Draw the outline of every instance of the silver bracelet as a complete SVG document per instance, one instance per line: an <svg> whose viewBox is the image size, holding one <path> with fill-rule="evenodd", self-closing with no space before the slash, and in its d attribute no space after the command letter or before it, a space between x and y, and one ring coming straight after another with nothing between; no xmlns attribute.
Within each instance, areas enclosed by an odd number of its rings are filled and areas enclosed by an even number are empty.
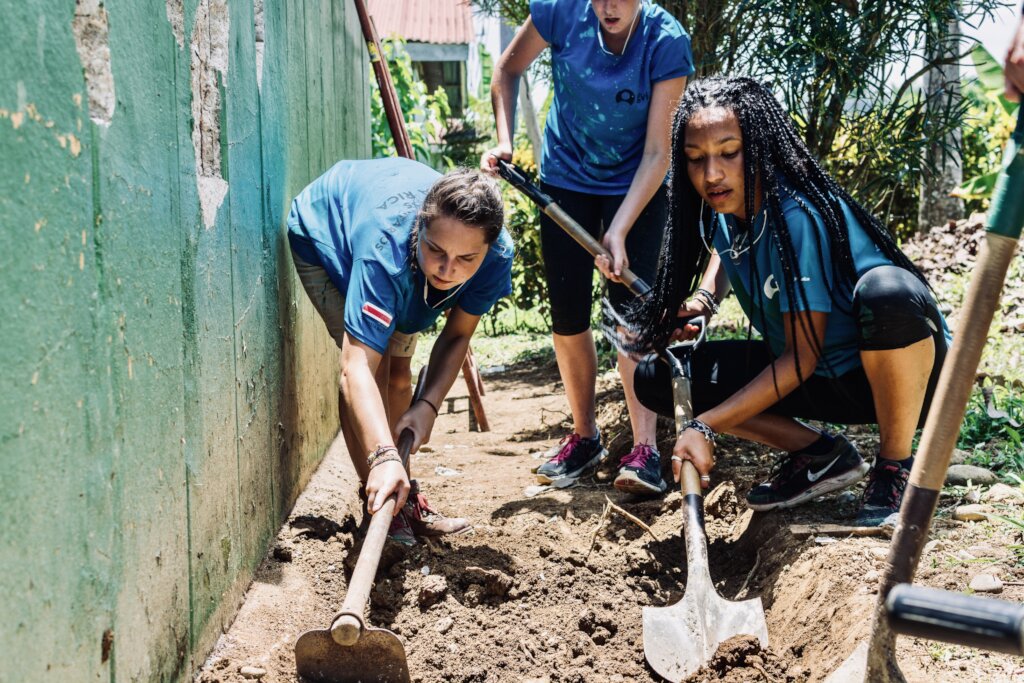
<svg viewBox="0 0 1024 683"><path fill-rule="evenodd" d="M692 419L682 427L678 435L680 435L687 430L692 429L700 433L708 443L714 443L716 433L704 422L698 419Z"/></svg>

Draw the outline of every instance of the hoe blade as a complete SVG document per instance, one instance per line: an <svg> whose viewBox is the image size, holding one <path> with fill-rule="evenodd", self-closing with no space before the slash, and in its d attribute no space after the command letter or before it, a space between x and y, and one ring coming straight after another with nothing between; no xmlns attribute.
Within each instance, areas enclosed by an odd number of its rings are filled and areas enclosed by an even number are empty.
<svg viewBox="0 0 1024 683"><path fill-rule="evenodd" d="M703 585L687 585L683 599L673 605L665 607L643 607L643 636L645 656L654 671L672 683L683 681L710 660L722 642L736 635L749 635L757 638L763 648L768 646L768 634L763 608L759 598L736 602L725 600L717 594L709 580L696 582Z"/></svg>
<svg viewBox="0 0 1024 683"><path fill-rule="evenodd" d="M351 646L343 646L334 641L329 630L313 630L305 633L296 641L295 652L297 671L302 679L311 683L410 683L410 676L403 644L395 634L385 629L364 628L357 642Z"/></svg>

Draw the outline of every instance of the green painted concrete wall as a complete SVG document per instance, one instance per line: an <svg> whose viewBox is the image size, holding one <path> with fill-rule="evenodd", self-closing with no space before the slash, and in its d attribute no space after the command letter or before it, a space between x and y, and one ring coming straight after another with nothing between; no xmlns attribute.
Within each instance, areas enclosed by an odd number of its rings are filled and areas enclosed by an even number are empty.
<svg viewBox="0 0 1024 683"><path fill-rule="evenodd" d="M254 568L336 431L336 350L292 274L283 225L291 196L336 160L369 155L367 66L355 11L341 0L212 0L34 0L5 3L0 28L0 316L0 524L0 681L186 681L234 615ZM222 200L200 208L203 184L228 188ZM214 172L197 154L194 131L203 131L202 154L220 155Z"/></svg>

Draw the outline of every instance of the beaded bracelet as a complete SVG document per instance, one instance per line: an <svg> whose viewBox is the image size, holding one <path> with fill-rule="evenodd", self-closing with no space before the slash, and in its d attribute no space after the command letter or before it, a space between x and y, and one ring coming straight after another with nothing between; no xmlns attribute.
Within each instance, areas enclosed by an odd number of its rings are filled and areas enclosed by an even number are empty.
<svg viewBox="0 0 1024 683"><path fill-rule="evenodd" d="M682 428L679 433L680 435L688 429L693 429L702 435L707 442L714 443L716 433L704 422L698 419L692 419L686 424Z"/></svg>
<svg viewBox="0 0 1024 683"><path fill-rule="evenodd" d="M438 407L434 405L431 401L424 397L421 397L416 400L424 402L434 410L435 416L439 415Z"/></svg>
<svg viewBox="0 0 1024 683"><path fill-rule="evenodd" d="M397 457L400 459L397 448L392 445L378 445L376 449L368 455L367 460L368 466L371 468L377 463L379 459L390 453Z"/></svg>
<svg viewBox="0 0 1024 683"><path fill-rule="evenodd" d="M712 315L718 314L719 306L712 292L704 288L700 288L696 291L695 296L700 298Z"/></svg>

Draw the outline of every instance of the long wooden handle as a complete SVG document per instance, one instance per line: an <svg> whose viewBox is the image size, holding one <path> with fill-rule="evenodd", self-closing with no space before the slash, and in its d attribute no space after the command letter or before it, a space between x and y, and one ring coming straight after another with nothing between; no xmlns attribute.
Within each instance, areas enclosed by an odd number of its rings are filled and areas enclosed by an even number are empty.
<svg viewBox="0 0 1024 683"><path fill-rule="evenodd" d="M610 254L602 245L559 206L552 202L542 209L557 224L589 253L592 257L603 256L611 258ZM628 268L624 268L620 276L624 285L636 296L645 296L650 290L650 286Z"/></svg>
<svg viewBox="0 0 1024 683"><path fill-rule="evenodd" d="M358 560L349 583L349 588L339 615L330 628L333 640L344 646L352 646L358 639L363 629L363 621L362 617L374 579L391 522L394 516L397 502L397 494L392 494L372 517ZM406 428L399 437L398 448L404 464L407 461L414 437L414 433Z"/></svg>

